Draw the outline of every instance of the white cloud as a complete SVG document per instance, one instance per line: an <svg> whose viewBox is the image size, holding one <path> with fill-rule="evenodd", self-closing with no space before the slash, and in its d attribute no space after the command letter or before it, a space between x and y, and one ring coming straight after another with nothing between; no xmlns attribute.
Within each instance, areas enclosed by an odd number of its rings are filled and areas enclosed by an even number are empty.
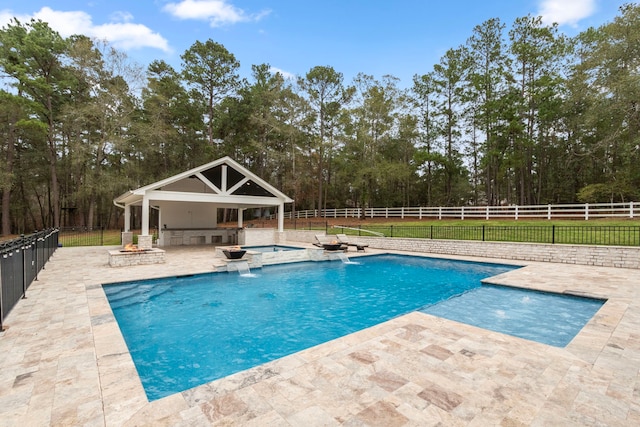
<svg viewBox="0 0 640 427"><path fill-rule="evenodd" d="M152 32L149 28L142 24L124 23L113 23L109 24L105 24L93 27L92 36L101 39L107 40L115 46L127 50L148 47L159 49L165 52L171 52L168 41L159 34Z"/></svg>
<svg viewBox="0 0 640 427"><path fill-rule="evenodd" d="M596 0L542 0L539 7L538 15L542 17L543 22L548 25L555 23L559 25L569 25L575 28L579 21L593 14L596 8Z"/></svg>
<svg viewBox="0 0 640 427"><path fill-rule="evenodd" d="M144 25L130 22L134 17L126 12L113 15L114 22L98 25L94 24L90 15L82 11L57 11L45 6L41 10L31 15L16 15L7 10L0 11L0 25L6 25L14 16L22 23L29 22L32 18L41 20L48 23L50 27L64 37L77 34L108 41L115 47L127 50L147 47L159 49L166 52L171 51L167 40L158 33L154 32Z"/></svg>
<svg viewBox="0 0 640 427"><path fill-rule="evenodd" d="M111 14L110 17L112 21L121 22L128 22L132 21L134 17L131 13L124 11L118 11Z"/></svg>
<svg viewBox="0 0 640 427"><path fill-rule="evenodd" d="M274 74L279 73L281 74L284 79L291 80L295 79L296 77L294 74L283 70L276 67L271 66L269 69L270 72Z"/></svg>
<svg viewBox="0 0 640 427"><path fill-rule="evenodd" d="M180 19L185 20L191 19L208 21L212 27L218 27L227 24L233 24L243 22L258 21L270 13L268 10L255 14L247 14L245 11L230 4L225 0L183 0L177 3L170 3L164 6L163 10Z"/></svg>

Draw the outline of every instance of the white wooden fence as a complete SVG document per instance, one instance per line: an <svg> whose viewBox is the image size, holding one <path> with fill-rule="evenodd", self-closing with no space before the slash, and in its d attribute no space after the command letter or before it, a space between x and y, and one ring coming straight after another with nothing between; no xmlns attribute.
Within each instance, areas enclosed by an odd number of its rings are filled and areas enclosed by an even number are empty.
<svg viewBox="0 0 640 427"><path fill-rule="evenodd" d="M553 205L507 206L473 206L451 207L408 207L386 208L349 208L318 210L307 210L285 213L285 219L321 218L344 218L353 217L382 218L455 219L516 219L582 219L586 220L600 218L635 218L636 208L640 206L637 202L628 202L624 203L570 204Z"/></svg>

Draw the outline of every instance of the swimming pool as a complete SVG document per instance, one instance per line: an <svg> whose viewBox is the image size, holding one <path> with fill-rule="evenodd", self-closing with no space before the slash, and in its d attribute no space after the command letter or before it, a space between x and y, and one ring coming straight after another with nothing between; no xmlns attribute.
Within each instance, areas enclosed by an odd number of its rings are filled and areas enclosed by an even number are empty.
<svg viewBox="0 0 640 427"><path fill-rule="evenodd" d="M257 245L255 246L242 246L243 249L266 253L271 252L291 251L298 250L304 250L304 248L291 246L281 245Z"/></svg>
<svg viewBox="0 0 640 427"><path fill-rule="evenodd" d="M153 400L187 389L348 334L480 287L481 279L517 268L513 266L432 259L422 257L391 255L359 257L356 264L344 264L339 262L301 263L269 266L257 271L257 277L243 277L236 273L221 273L108 285L104 287L149 399Z"/></svg>

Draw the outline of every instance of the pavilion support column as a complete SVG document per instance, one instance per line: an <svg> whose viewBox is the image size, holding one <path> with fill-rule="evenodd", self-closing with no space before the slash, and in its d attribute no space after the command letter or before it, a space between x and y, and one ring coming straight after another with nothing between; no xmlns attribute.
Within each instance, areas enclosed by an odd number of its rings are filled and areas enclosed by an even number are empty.
<svg viewBox="0 0 640 427"><path fill-rule="evenodd" d="M146 195L143 197L142 204L142 211L141 230L141 234L144 235L148 235L149 233L149 200Z"/></svg>
<svg viewBox="0 0 640 427"><path fill-rule="evenodd" d="M285 215L284 208L284 203L281 203L278 207L278 232L282 233L283 231L284 233L284 213Z"/></svg>
<svg viewBox="0 0 640 427"><path fill-rule="evenodd" d="M129 232L131 227L131 205L125 205L124 210L124 232Z"/></svg>
<svg viewBox="0 0 640 427"><path fill-rule="evenodd" d="M141 249L152 249L152 237L149 233L149 214L150 206L149 199L145 194L142 201L142 216L141 233L138 237L138 247Z"/></svg>
<svg viewBox="0 0 640 427"><path fill-rule="evenodd" d="M133 233L130 231L131 227L131 205L125 205L124 210L124 230L121 235L121 242L123 247L133 243Z"/></svg>
<svg viewBox="0 0 640 427"><path fill-rule="evenodd" d="M149 235L139 235L138 238L138 242L137 247L140 249L152 249L153 245L153 239L152 241L153 236Z"/></svg>
<svg viewBox="0 0 640 427"><path fill-rule="evenodd" d="M133 232L129 231L126 231L121 233L121 239L122 245L123 247L128 245L133 244Z"/></svg>
<svg viewBox="0 0 640 427"><path fill-rule="evenodd" d="M237 226L238 228L242 228L243 226L243 216L245 209L243 208L239 208L238 211Z"/></svg>

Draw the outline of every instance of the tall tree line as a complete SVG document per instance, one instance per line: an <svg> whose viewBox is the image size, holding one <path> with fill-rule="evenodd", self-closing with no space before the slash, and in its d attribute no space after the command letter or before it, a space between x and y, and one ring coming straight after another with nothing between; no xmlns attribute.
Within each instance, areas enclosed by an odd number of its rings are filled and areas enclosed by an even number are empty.
<svg viewBox="0 0 640 427"><path fill-rule="evenodd" d="M393 76L375 77L361 72L350 83L330 65L317 66L295 79L286 79L267 64L252 65L249 79L239 77L240 63L231 52L214 40L196 41L183 55L180 70L162 61L154 61L144 70L110 45L80 35L63 38L42 21L20 22L16 19L0 30L0 145L0 177L2 234L21 233L48 226L119 227L121 211L111 201L125 191L173 175L224 155L232 157L295 199L294 209L321 209L341 207L532 204L639 200L640 194L640 5L627 4L612 21L569 38L534 16L519 17L509 27L495 17L474 27L465 45L450 48L432 69L417 73L407 89Z"/></svg>

